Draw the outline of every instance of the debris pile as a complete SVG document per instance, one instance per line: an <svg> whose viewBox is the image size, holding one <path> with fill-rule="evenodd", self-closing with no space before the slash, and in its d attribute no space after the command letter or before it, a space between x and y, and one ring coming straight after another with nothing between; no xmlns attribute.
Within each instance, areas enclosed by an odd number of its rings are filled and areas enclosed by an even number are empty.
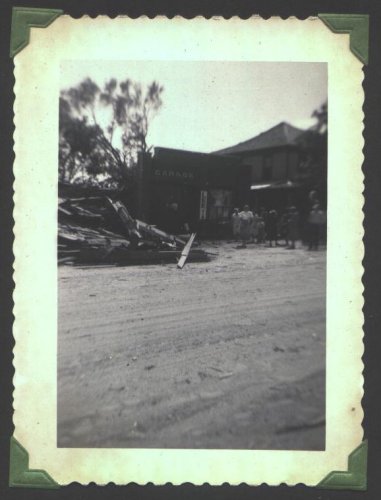
<svg viewBox="0 0 381 500"><path fill-rule="evenodd" d="M182 268L186 260L194 262L210 261L211 255L199 248L191 248L195 235L191 235L189 241L167 233L154 226L133 218L123 203L105 196L76 198L60 198L58 208L58 264L79 264L134 265L145 264L178 263L178 267Z"/></svg>

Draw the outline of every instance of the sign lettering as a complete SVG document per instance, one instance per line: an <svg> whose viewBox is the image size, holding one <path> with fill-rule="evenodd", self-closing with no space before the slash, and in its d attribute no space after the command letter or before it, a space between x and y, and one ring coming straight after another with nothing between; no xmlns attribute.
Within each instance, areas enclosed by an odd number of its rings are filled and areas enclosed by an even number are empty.
<svg viewBox="0 0 381 500"><path fill-rule="evenodd" d="M194 174L191 172L184 172L169 170L165 170L155 169L154 174L155 177L170 178L194 180Z"/></svg>

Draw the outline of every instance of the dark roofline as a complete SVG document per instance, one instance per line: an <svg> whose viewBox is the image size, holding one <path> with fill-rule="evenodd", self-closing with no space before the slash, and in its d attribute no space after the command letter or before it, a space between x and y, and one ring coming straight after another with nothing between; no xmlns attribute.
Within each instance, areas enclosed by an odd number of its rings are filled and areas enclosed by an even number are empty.
<svg viewBox="0 0 381 500"><path fill-rule="evenodd" d="M286 149L294 148L295 150L298 146L298 143L289 143L291 144L271 145L253 149L249 149L242 151L234 152L230 153L226 153L223 155L221 155L214 153L214 155L219 156L225 156L225 157L229 156L230 158L239 156L242 157L249 156L255 153L260 152L266 152L275 149L279 150Z"/></svg>
<svg viewBox="0 0 381 500"><path fill-rule="evenodd" d="M255 150L255 148L250 150L233 152L229 153L223 153L226 151L245 146L246 144L250 144L252 141L270 133L275 129L281 126L287 125L286 126L300 132L300 136L309 130L301 129L290 124L287 122L283 121L251 138L236 144L213 152L213 154L223 155L231 155L242 154L250 152ZM283 147L292 145L291 143L289 144L285 144L277 146L269 146L256 148L257 150L261 150L270 149L274 147Z"/></svg>
<svg viewBox="0 0 381 500"><path fill-rule="evenodd" d="M192 155L196 155L204 157L211 157L211 156L219 159L224 158L232 160L232 155L217 154L214 152L208 153L186 150L174 148L169 148L165 147L155 146L154 149L154 155L152 156L155 156L156 151L171 152L182 154L183 153Z"/></svg>

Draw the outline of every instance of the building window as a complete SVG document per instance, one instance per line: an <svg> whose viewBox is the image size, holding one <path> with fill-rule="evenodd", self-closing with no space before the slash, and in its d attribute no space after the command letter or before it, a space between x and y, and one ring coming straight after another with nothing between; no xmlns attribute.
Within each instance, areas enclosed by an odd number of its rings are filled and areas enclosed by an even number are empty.
<svg viewBox="0 0 381 500"><path fill-rule="evenodd" d="M210 193L209 200L209 220L227 219L230 217L230 213L232 209L232 192L227 190L217 189L213 189L208 192Z"/></svg>
<svg viewBox="0 0 381 500"><path fill-rule="evenodd" d="M263 172L263 176L262 180L264 181L268 181L272 180L273 174L273 160L271 156L266 156L264 159Z"/></svg>

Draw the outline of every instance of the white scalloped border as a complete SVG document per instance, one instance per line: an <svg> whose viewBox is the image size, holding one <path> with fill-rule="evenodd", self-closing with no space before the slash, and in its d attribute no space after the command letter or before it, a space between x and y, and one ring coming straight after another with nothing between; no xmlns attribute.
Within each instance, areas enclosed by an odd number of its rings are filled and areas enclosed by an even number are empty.
<svg viewBox="0 0 381 500"><path fill-rule="evenodd" d="M67 29L58 29L59 23L82 24L88 30L94 28L88 24L106 24L110 34L121 28L121 23L129 23L128 28L141 23L181 23L183 29L209 30L205 23L230 24L229 35L239 37L248 43L243 33L235 34L237 27L244 31L243 23L259 22L261 30L267 30L270 22L276 25L292 22L297 30L303 29L301 23L320 23L328 33L328 29L318 18L309 18L302 21L294 17L287 18L273 17L266 21L259 16L253 16L246 20L233 16L227 19L214 16L208 20L198 15L189 20L175 15L171 20L164 16L155 17L141 16L133 20L123 16L111 19L106 16L87 16L77 19L61 16L46 30L33 29L29 46L15 58L15 128L14 197L15 241L13 249L15 258L14 271L15 291L13 296L15 321L14 330L15 345L14 352L14 414L15 436L30 454L30 468L44 469L58 482L65 484L75 481L85 484L94 481L98 484L125 484L131 482L143 484L147 482L181 484L188 482L195 484L256 484L303 483L311 485L318 483L325 475L308 479L309 460L303 458L306 453L314 455L313 463L317 463L319 452L243 451L238 458L236 450L110 450L68 450L55 448L55 440L49 439L56 409L51 407L52 380L48 377L42 385L41 371L49 371L56 363L45 353L36 353L36 345L43 347L41 332L36 326L41 325L34 309L45 305L48 294L43 295L37 285L42 285L34 268L33 251L36 247L30 248L30 236L40 232L38 216L44 203L35 211L41 196L45 194L46 184L36 182L34 170L30 163L32 143L25 144L25 108L28 87L33 79L25 70L29 58L33 59L38 43L42 44L43 50L52 50L58 35L67 37ZM356 286L356 309L362 324L363 290L361 279L363 272L361 263L364 255L363 239L363 174L361 168L363 161L363 105L362 71L352 56L351 63L357 72L361 71L361 80L355 84L356 102L361 100L360 110L356 109L356 133L360 132L361 142L356 145L358 169L352 179L347 180L356 196L356 211L352 226L345 231L356 230L356 238L344 241L357 246L353 255L347 255L343 247L343 262L352 257L358 273L352 284ZM356 351L355 378L358 396L356 402L355 422L357 430L356 444L361 442L363 367L361 357L363 353L362 335L358 331L347 347L349 358L353 347ZM289 460L291 465L303 454L298 473L287 474L282 479L276 471ZM346 470L345 458L356 446L341 447L339 442L335 452L337 456L344 450L334 469ZM332 98L330 98L330 126L329 148L335 148L332 130L337 126L332 121ZM269 475L270 466L276 478L272 481ZM335 231L342 233L343 228L336 224ZM329 351L327 377L333 368L329 363ZM259 454L259 460L252 461L253 454ZM41 370L40 361L49 363ZM204 51L196 50L196 56L200 57ZM343 40L349 36L335 34ZM328 177L333 175L332 162ZM42 423L47 429L40 432ZM51 258L43 263L51 265Z"/></svg>

